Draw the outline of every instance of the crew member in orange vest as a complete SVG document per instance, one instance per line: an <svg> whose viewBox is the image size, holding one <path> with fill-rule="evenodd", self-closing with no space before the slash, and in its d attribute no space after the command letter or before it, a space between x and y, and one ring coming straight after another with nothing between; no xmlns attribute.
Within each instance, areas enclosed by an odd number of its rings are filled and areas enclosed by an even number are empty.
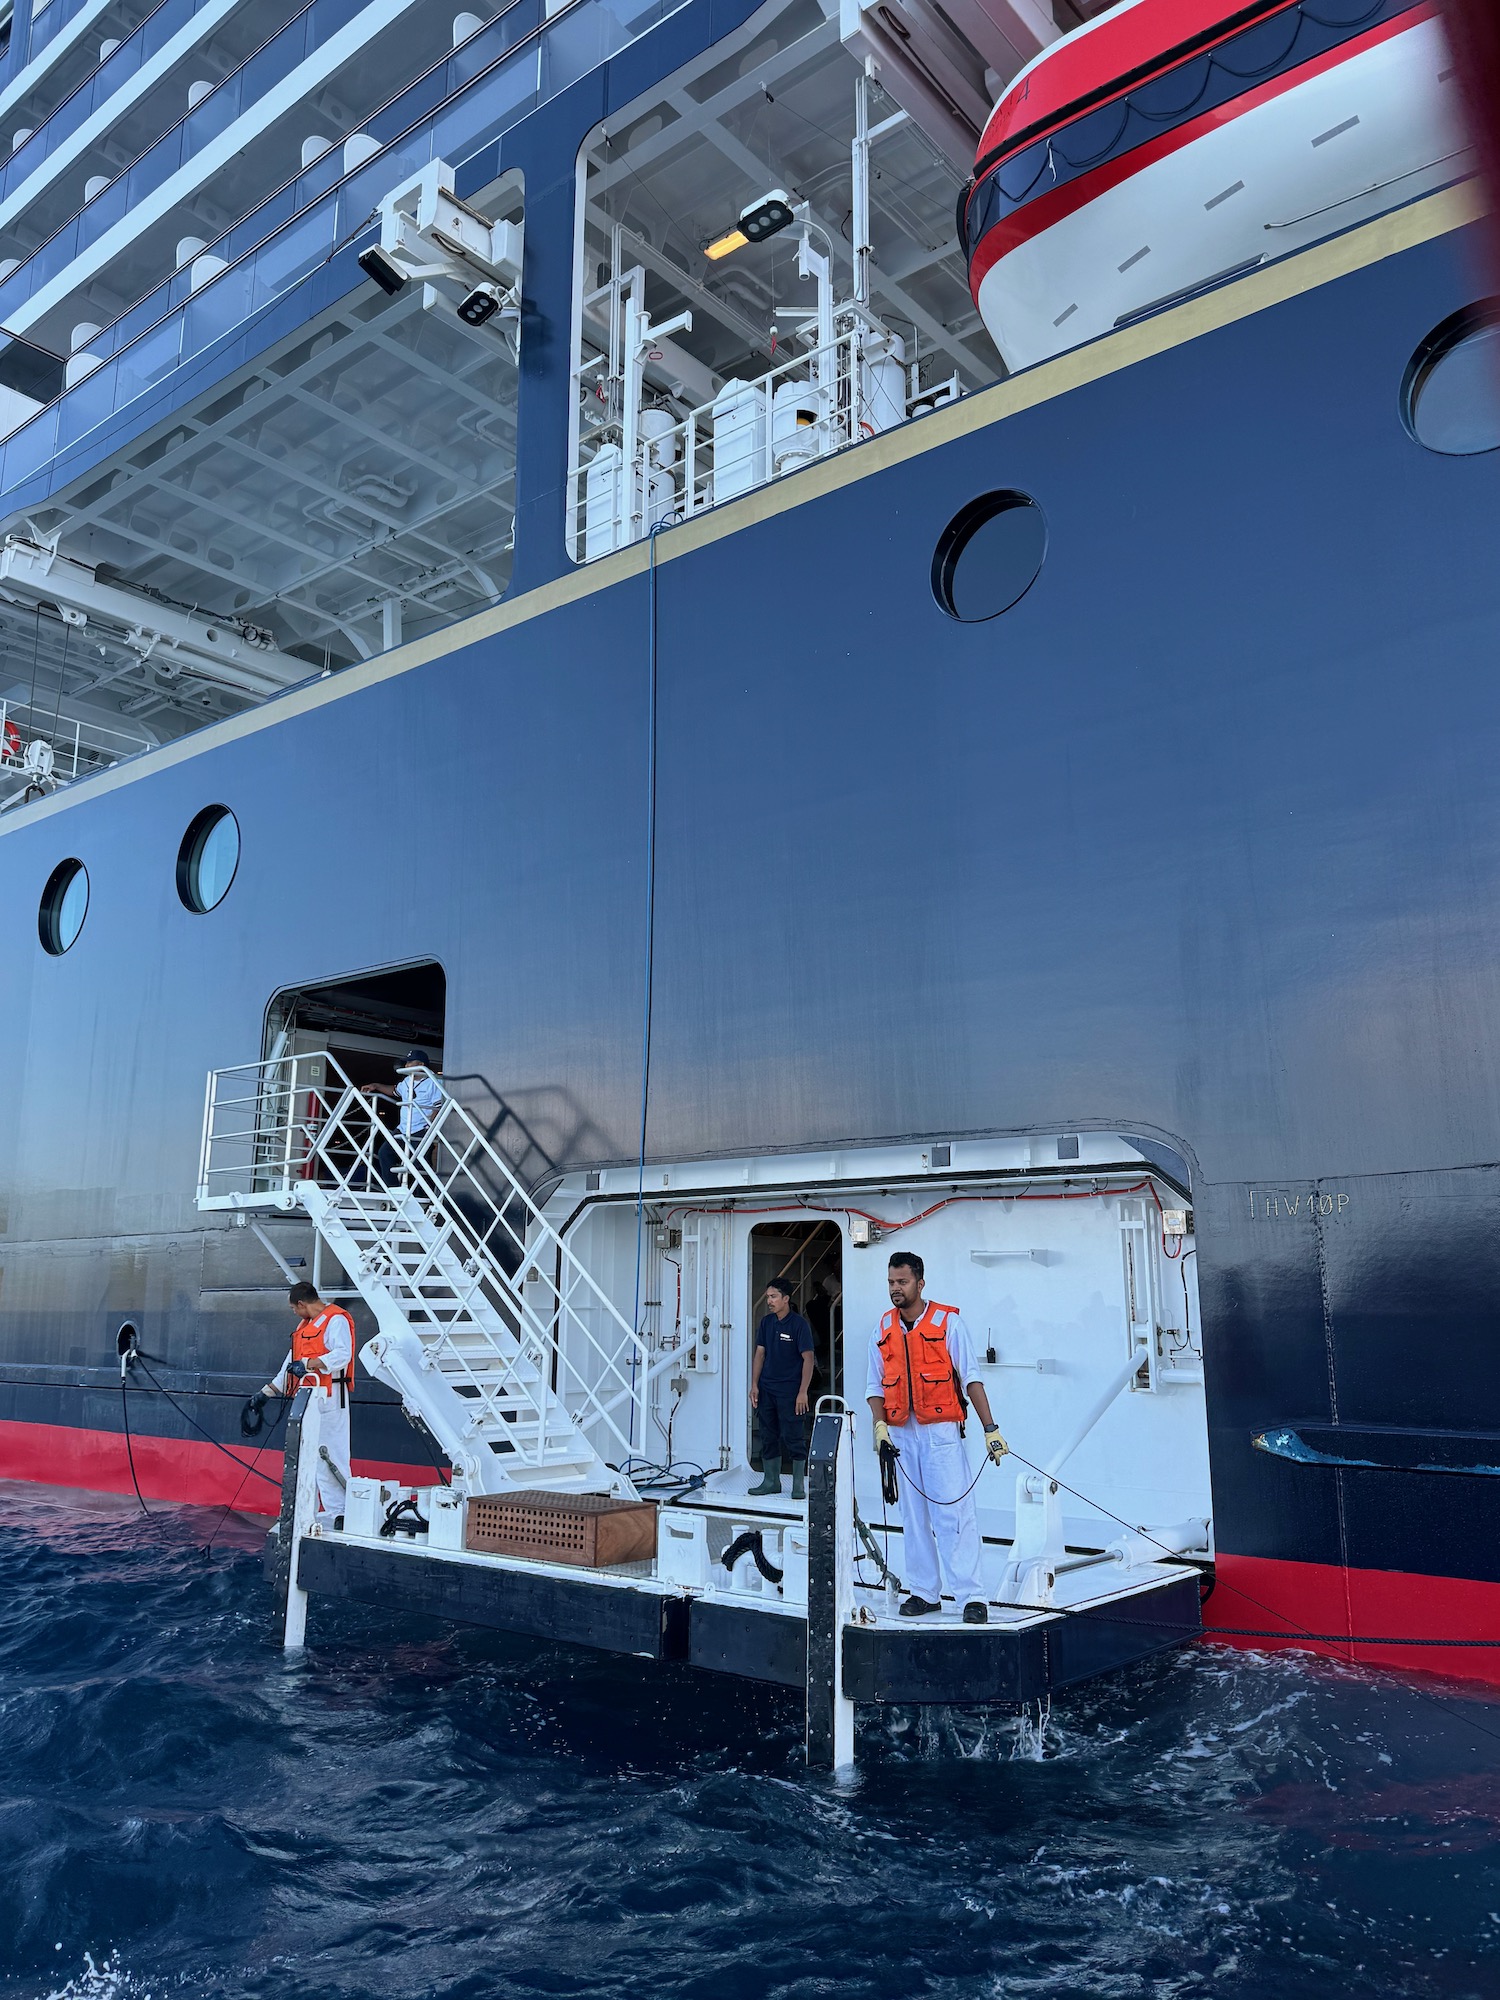
<svg viewBox="0 0 1500 2000"><path fill-rule="evenodd" d="M350 1473L349 1403L353 1377L353 1321L344 1307L323 1301L309 1282L293 1283L287 1296L296 1316L289 1354L262 1393L266 1395L290 1395L310 1381L321 1394L319 1443L328 1451L328 1461L319 1456L316 1471L319 1512L334 1517L343 1515L345 1489Z"/></svg>
<svg viewBox="0 0 1500 2000"><path fill-rule="evenodd" d="M890 1307L870 1337L867 1390L877 1448L893 1445L899 1453L898 1486L903 1529L902 1565L911 1594L899 1609L903 1617L938 1614L944 1581L968 1624L988 1623L974 1485L962 1436L968 1398L983 1425L986 1453L997 1466L1009 1450L994 1421L971 1341L957 1309L924 1299L925 1262L919 1255L899 1250L888 1261Z"/></svg>

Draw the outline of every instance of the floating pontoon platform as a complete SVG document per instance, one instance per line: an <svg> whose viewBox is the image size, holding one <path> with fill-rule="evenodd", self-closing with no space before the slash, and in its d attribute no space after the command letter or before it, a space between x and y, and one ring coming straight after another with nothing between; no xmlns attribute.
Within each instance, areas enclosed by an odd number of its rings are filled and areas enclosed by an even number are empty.
<svg viewBox="0 0 1500 2000"><path fill-rule="evenodd" d="M990 1604L987 1626L965 1625L955 1610L914 1621L898 1617L891 1592L857 1580L848 1415L821 1415L815 1420L808 1476L806 1605L789 1604L774 1595L737 1596L729 1580L698 1589L658 1576L654 1562L599 1569L458 1548L434 1549L419 1539L360 1535L310 1525L311 1476L302 1454L304 1391L290 1418L282 1517L273 1531L267 1565L285 1609L288 1644L301 1644L309 1597L364 1604L392 1613L413 1613L803 1689L806 1697L808 1761L817 1769L852 1764L856 1704L1024 1704L1191 1640L1200 1635L1200 1565L1165 1560L1121 1573L1105 1554L1084 1555L1058 1575L1049 1606ZM733 1496L708 1493L673 1505L674 1515L706 1515L720 1542L752 1520L771 1528L801 1526L801 1516L736 1506Z"/></svg>

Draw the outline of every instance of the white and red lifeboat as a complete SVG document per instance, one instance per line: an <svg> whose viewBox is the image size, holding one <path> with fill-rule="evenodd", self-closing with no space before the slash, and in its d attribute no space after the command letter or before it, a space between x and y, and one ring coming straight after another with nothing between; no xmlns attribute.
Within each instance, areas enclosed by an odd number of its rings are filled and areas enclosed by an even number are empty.
<svg viewBox="0 0 1500 2000"><path fill-rule="evenodd" d="M1433 0L1128 0L1045 50L1010 84L987 124L962 219L972 295L1009 368L1029 366L1214 281L1230 277L1461 177L1470 167L1450 60Z"/></svg>

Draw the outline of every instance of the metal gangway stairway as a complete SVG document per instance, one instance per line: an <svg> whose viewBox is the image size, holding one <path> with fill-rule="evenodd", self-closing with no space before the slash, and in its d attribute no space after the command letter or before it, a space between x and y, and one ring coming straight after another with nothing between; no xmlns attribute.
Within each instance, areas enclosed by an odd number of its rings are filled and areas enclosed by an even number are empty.
<svg viewBox="0 0 1500 2000"><path fill-rule="evenodd" d="M382 1126L374 1096L352 1082L329 1053L320 1051L212 1071L208 1079L196 1204L203 1211L303 1211L376 1319L378 1331L360 1350L359 1364L392 1388L449 1459L470 1494L539 1489L636 1496L625 1466L640 1447L651 1384L672 1356L654 1355L544 1214L528 1189L470 1112L433 1077L441 1097L424 1131L414 1138Z"/></svg>

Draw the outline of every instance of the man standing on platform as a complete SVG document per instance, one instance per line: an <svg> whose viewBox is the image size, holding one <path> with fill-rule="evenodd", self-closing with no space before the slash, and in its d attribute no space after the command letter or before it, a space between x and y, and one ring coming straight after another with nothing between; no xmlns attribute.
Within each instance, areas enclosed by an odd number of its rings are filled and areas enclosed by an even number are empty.
<svg viewBox="0 0 1500 2000"><path fill-rule="evenodd" d="M319 1514L336 1519L344 1513L345 1492L350 1473L350 1427L349 1402L354 1370L354 1330L352 1318L343 1306L321 1300L312 1284L302 1281L291 1285L288 1298L294 1315L291 1349L277 1372L246 1408L258 1415L265 1399L273 1396L292 1397L299 1387L313 1387L319 1402L319 1455L316 1478Z"/></svg>
<svg viewBox="0 0 1500 2000"><path fill-rule="evenodd" d="M758 1495L780 1494L782 1458L790 1459L793 1499L803 1499L806 1456L805 1420L809 1404L809 1388L814 1366L814 1338L808 1321L792 1309L792 1294L783 1280L774 1280L765 1288L769 1312L758 1324L749 1402L759 1417L763 1477L749 1492Z"/></svg>
<svg viewBox="0 0 1500 2000"><path fill-rule="evenodd" d="M967 1411L965 1390L983 1426L987 1455L997 1466L1009 1450L994 1420L978 1370L974 1348L957 1308L924 1300L925 1261L918 1255L898 1250L888 1261L890 1307L870 1337L867 1389L877 1451L896 1453L903 1536L903 1564L911 1594L899 1609L904 1618L939 1613L944 1579L968 1624L989 1622L981 1574L981 1545L971 1476L961 1438Z"/></svg>

